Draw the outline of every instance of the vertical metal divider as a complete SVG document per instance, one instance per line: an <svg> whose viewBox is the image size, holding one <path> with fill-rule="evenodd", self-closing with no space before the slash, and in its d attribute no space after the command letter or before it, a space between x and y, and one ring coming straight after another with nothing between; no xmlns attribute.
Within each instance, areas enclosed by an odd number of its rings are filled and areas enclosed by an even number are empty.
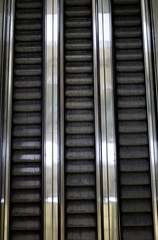
<svg viewBox="0 0 158 240"><path fill-rule="evenodd" d="M152 205L153 209L153 214L154 236L154 240L158 239L158 209L157 205L158 197L157 185L158 177L158 159L157 138L156 117L156 111L154 99L154 87L152 63L152 55L151 34L149 8L148 4L148 0L141 0L142 22L143 37L144 59L145 78L146 90L147 112L148 125L149 147L150 164L151 180Z"/></svg>
<svg viewBox="0 0 158 240"><path fill-rule="evenodd" d="M59 233L58 228L59 222L58 224L59 218L58 219L59 202L59 194L58 190L59 186L59 138L59 95L58 97L59 89L59 2L58 0L54 0L53 3L53 100L52 98L53 104L53 155L53 240L58 239L58 235Z"/></svg>
<svg viewBox="0 0 158 240"><path fill-rule="evenodd" d="M58 69L58 35L59 31L58 8L58 0L48 0L44 3L46 4L45 9L45 84L44 91L45 95L44 118L44 177L44 240L52 240L58 239L58 206L59 202L58 193L58 178L59 156L59 150L58 141L59 137L58 116L58 83L59 74Z"/></svg>
<svg viewBox="0 0 158 240"><path fill-rule="evenodd" d="M4 0L0 2L0 114L1 112L0 121L0 149L2 150L3 145L2 141L3 135L3 120L4 112L3 114L4 108L3 104L4 86L4 76L5 60L5 56L6 34L6 26L7 8L7 2L8 1ZM2 213L3 215L4 209L4 188L2 184L3 182L4 184L3 178L4 178L3 173L5 172L3 171L2 170L2 152L1 150L0 157L0 227L1 231L0 235L0 239L2 239L2 236L3 222L1 218ZM2 175L3 177L2 179Z"/></svg>
<svg viewBox="0 0 158 240"><path fill-rule="evenodd" d="M53 155L53 149L52 136L53 132L52 123L52 117L53 105L52 99L53 77L52 67L53 55L53 45L52 47L53 41L53 10L52 1L48 0L44 3L46 4L45 9L45 78L44 83L45 81L44 88L45 103L44 110L44 240L52 240L53 238L53 230L52 226L53 222L53 187L53 178L52 173L53 163L52 159Z"/></svg>
<svg viewBox="0 0 158 240"><path fill-rule="evenodd" d="M43 8L42 10L43 16L42 25L43 23L42 32L42 49L43 47L42 56L42 65L43 63L42 70L42 80L43 78L42 85L42 149L41 153L42 157L42 165L41 163L42 169L41 174L42 178L42 182L41 186L42 190L41 192L42 196L41 203L41 222L42 230L41 232L42 240L44 239L44 203L45 205L44 200L45 200L44 197L44 173L45 175L44 169L45 171L44 164L45 153L44 146L45 146L44 143L45 138L44 133L45 127L44 123L45 117L45 111L44 113L45 105L45 80L44 82L45 78L45 6L45 0L42 0L42 4Z"/></svg>
<svg viewBox="0 0 158 240"><path fill-rule="evenodd" d="M64 161L64 0L60 0L60 239L63 240L65 239L65 173L64 168L65 170Z"/></svg>
<svg viewBox="0 0 158 240"><path fill-rule="evenodd" d="M103 0L103 28L104 34L103 32L104 40L104 62L105 80L106 110L106 121L107 127L106 136L107 150L108 176L109 206L109 230L110 240L114 239L117 240L119 235L118 234L118 207L117 184L117 174L116 151L116 136L115 125L114 102L114 91L113 70L113 66L112 43L112 22L111 1Z"/></svg>
<svg viewBox="0 0 158 240"><path fill-rule="evenodd" d="M1 210L2 208L1 215L1 235L0 235L3 240L8 240L9 238L9 220L10 198L10 166L11 148L11 144L12 112L12 98L13 66L13 62L14 40L14 23L15 15L14 17L15 7L15 0L8 2L7 18L6 33L6 40L7 42L6 47L5 74L4 72L5 78L4 91L5 93L4 106L4 120L3 118L4 123L3 128L2 151L2 188L1 205L2 203Z"/></svg>
<svg viewBox="0 0 158 240"><path fill-rule="evenodd" d="M98 0L98 29L99 55L99 59L100 89L100 94L101 116L101 145L102 151L101 149L102 165L102 183L103 213L103 238L107 240L111 239L110 238L109 233L109 207L108 178L108 171L107 152L107 148L106 131L107 133L106 124L106 100L105 89L106 89L105 85L104 64L104 41L103 32L104 34L103 25L103 4L102 0Z"/></svg>
<svg viewBox="0 0 158 240"><path fill-rule="evenodd" d="M151 16L151 20L152 36L153 56L153 65L155 81L154 82L154 86L156 89L156 98L155 109L157 110L156 119L157 121L158 117L158 27L157 29L158 21L158 1L152 0L150 2ZM158 200L158 161L155 163L156 167L156 180L157 198L157 202ZM158 127L158 124L157 125Z"/></svg>
<svg viewBox="0 0 158 240"><path fill-rule="evenodd" d="M100 91L101 113L101 130L102 152L102 181L103 203L103 225L104 239L115 240L119 239L119 233L118 228L119 224L118 213L118 207L117 184L116 147L115 125L114 118L115 120L114 111L114 94L113 71L112 46L112 24L111 1L98 0L98 18L99 40L99 45L100 77Z"/></svg>
<svg viewBox="0 0 158 240"><path fill-rule="evenodd" d="M98 83L99 79L98 76L98 68L97 49L97 26L96 22L97 18L96 19L97 9L97 4L96 0L93 0L92 3L92 11L93 39L93 69L94 89L94 105L95 125L95 141L96 169L96 189L97 209L97 239L100 240L102 239L102 230L101 211L101 201L102 203L101 194L101 179L100 175L101 169L101 157L100 150L101 152L100 135L99 116L98 88L99 84Z"/></svg>

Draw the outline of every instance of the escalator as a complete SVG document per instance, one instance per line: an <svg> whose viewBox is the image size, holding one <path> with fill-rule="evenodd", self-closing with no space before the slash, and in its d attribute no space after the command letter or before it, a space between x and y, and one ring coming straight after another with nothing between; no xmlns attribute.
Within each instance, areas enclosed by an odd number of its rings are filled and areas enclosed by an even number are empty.
<svg viewBox="0 0 158 240"><path fill-rule="evenodd" d="M154 240L150 166L147 113L144 61L141 12L140 0L112 0L112 11L114 63L114 76L116 111L117 158L118 164L118 191L120 207L121 240ZM43 0L15 0L15 17L14 40L12 109L11 152L10 195L9 240L38 240L43 239L43 198L43 143L42 138L43 120L43 65ZM64 6L64 124L64 161L65 225L65 240L98 240L97 209L96 164L95 120L94 95L94 80L93 49L92 0L64 0ZM55 200L50 198L49 203L53 205Z"/></svg>
<svg viewBox="0 0 158 240"><path fill-rule="evenodd" d="M141 9L139 0L113 0L112 8L113 16L113 26L114 46L115 66L114 64L115 76L115 86L116 114L117 140L118 162L118 168L119 184L118 188L120 200L121 232L123 240L150 240L154 239L153 232L152 200L151 195L150 165L147 116L147 107L146 98L145 79L144 62L143 43L142 30Z"/></svg>
<svg viewBox="0 0 158 240"><path fill-rule="evenodd" d="M64 0L64 71L65 105L65 169L65 227L66 239L84 240L85 239L97 239L96 212L96 185L95 152L95 137L94 114L93 65L92 16L92 0Z"/></svg>
<svg viewBox="0 0 158 240"><path fill-rule="evenodd" d="M12 132L11 141L12 145L11 156L11 180L10 184L11 188L10 197L10 239L15 240L37 240L42 239L42 184L42 58L43 18L43 8L42 0L15 0L15 15L14 46L13 81L12 108Z"/></svg>

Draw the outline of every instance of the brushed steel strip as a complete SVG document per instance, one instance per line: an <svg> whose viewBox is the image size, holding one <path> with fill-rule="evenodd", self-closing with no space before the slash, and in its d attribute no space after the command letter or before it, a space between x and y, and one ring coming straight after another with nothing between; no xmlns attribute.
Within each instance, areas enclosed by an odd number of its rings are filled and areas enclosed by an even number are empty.
<svg viewBox="0 0 158 240"><path fill-rule="evenodd" d="M44 240L52 240L58 239L58 206L59 202L58 195L58 161L59 155L58 150L59 146L58 141L58 27L58 1L56 0L55 1L47 0L45 3L45 66L45 82L44 97L45 95L44 104L44 166Z"/></svg>
<svg viewBox="0 0 158 240"><path fill-rule="evenodd" d="M4 89L5 87L4 112L4 122L3 131L2 162L2 168L4 172L2 183L4 192L4 211L1 216L1 221L5 221L3 223L3 229L1 229L3 236L3 240L8 240L9 238L9 221L10 199L10 175L11 153L11 139L12 117L12 99L13 77L13 61L14 39L14 34L15 12L15 0L11 1L8 1L7 23L6 44L6 56L5 77L5 84Z"/></svg>

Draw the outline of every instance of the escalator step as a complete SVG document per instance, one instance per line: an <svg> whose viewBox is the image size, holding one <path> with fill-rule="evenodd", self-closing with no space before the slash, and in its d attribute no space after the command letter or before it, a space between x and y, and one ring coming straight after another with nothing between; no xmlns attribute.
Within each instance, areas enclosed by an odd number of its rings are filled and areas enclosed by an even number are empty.
<svg viewBox="0 0 158 240"><path fill-rule="evenodd" d="M67 240L74 240L97 239L96 212L96 194L95 143L94 108L93 74L93 56L92 25L92 0L79 1L77 0L65 0L64 3L64 42L65 52L64 56L65 64L65 131L65 204L66 211L65 213L66 237Z"/></svg>
<svg viewBox="0 0 158 240"><path fill-rule="evenodd" d="M16 0L15 17L14 51L13 86L13 102L12 107L13 111L12 118L12 145L11 168L11 179L10 230L10 240L40 240L42 232L42 206L41 208L42 192L41 188L42 186L42 130L41 122L42 118L42 67L43 61L42 57L43 13L43 4L41 0L37 0L33 1L29 0Z"/></svg>
<svg viewBox="0 0 158 240"><path fill-rule="evenodd" d="M140 0L112 0L113 22L114 49L115 63L115 80L116 90L115 94L116 104L117 143L118 161L119 190L120 202L121 230L122 240L153 240L153 221L152 210L151 187L149 149L148 132L146 96L145 81L144 66L143 45L142 32L141 13Z"/></svg>

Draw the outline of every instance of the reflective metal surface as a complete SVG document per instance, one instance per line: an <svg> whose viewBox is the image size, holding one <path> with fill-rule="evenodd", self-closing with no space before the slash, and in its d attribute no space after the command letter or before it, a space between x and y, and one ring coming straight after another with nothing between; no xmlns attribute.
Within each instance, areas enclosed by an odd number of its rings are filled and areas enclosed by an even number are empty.
<svg viewBox="0 0 158 240"><path fill-rule="evenodd" d="M102 181L103 189L103 210L104 232L104 239L112 239L117 240L119 235L118 230L118 209L117 186L117 177L116 154L116 148L115 127L114 118L115 120L114 111L114 92L113 79L112 56L112 31L111 8L111 1L102 0L98 0L98 12L99 34L99 47L100 69L100 83L101 117L101 123L102 145L102 173L103 177Z"/></svg>
<svg viewBox="0 0 158 240"><path fill-rule="evenodd" d="M60 236L61 240L64 240L65 238L65 175L64 156L64 4L63 0L60 0Z"/></svg>
<svg viewBox="0 0 158 240"><path fill-rule="evenodd" d="M116 154L116 142L115 129L115 125L114 118L115 120L114 111L114 89L113 72L112 49L112 26L111 5L111 1L109 1L103 0L103 18L104 40L104 55L105 61L104 59L105 69L104 67L105 72L105 76L106 98L106 112L107 134L107 150L108 172L108 178L109 200L109 213L110 235L110 239L112 240L113 239L117 240L118 238L118 208L117 185L117 177Z"/></svg>
<svg viewBox="0 0 158 240"><path fill-rule="evenodd" d="M103 24L103 5L102 0L98 0L98 30L99 36L98 34L99 40L99 58L100 86L100 93L101 113L101 141L102 149L101 153L102 159L102 182L103 190L102 188L103 194L103 233L104 239L108 240L110 239L109 234L109 209L108 190L108 172L107 153L106 134L106 106L105 97L106 99L105 90L105 85L104 66L104 51Z"/></svg>
<svg viewBox="0 0 158 240"><path fill-rule="evenodd" d="M3 26L4 20L4 11L5 1L3 0L1 1L0 2L0 80L2 80L1 78L2 66L2 59L3 45L3 34L4 30ZM1 81L0 82L1 85Z"/></svg>
<svg viewBox="0 0 158 240"><path fill-rule="evenodd" d="M102 230L101 211L101 201L102 203L101 196L101 187L100 183L101 163L101 157L100 153L101 149L100 141L99 122L99 114L98 95L98 85L99 87L98 80L99 82L98 75L98 68L97 49L97 33L96 24L97 20L96 11L96 0L93 0L92 3L92 11L93 31L93 69L94 89L94 105L95 125L95 143L96 163L96 189L97 209L97 235L98 233L97 239L100 240L102 239Z"/></svg>
<svg viewBox="0 0 158 240"><path fill-rule="evenodd" d="M1 202L2 206L1 219L2 226L1 231L1 235L2 239L7 240L9 239L9 219L10 197L10 167L11 145L11 132L12 110L12 96L13 64L13 60L14 38L14 19L15 5L15 1L13 0L8 2L7 22L6 51L6 56L5 77L5 87L4 85L5 90L4 97L5 95L4 106L4 116L3 137L2 162L2 191Z"/></svg>
<svg viewBox="0 0 158 240"><path fill-rule="evenodd" d="M153 60L154 68L155 83L156 89L156 102L157 106L154 108L157 108L157 113L156 120L158 117L158 26L158 1L156 0L151 0L150 3L151 3L150 7L151 11L151 25L150 25L152 28L152 36L153 50L153 54L154 62ZM157 209L158 207L158 161L156 158L155 162L156 174L156 185L157 203ZM155 147L157 147L157 142L156 145Z"/></svg>
<svg viewBox="0 0 158 240"><path fill-rule="evenodd" d="M153 208L153 216L154 232L154 236L155 240L158 239L158 214L157 209L158 211L157 205L158 193L157 189L158 175L157 176L158 170L158 152L156 128L156 121L154 99L154 85L152 67L152 55L151 50L152 52L151 43L151 29L149 11L148 1L146 0L141 0L142 20L143 33L144 61L145 76L146 88L146 93L147 109L148 129L149 145L150 161L151 183L152 196Z"/></svg>
<svg viewBox="0 0 158 240"><path fill-rule="evenodd" d="M3 67L4 53L4 48L5 32L5 28L6 10L5 1L0 1L0 111L1 115L0 120L0 148L2 148L2 141L1 137L3 132L2 127L3 118L2 109L2 99L3 83L2 85L4 73ZM4 169L2 172L2 151L0 154L0 201L1 199L0 206L0 229L3 229L3 220L1 223L1 213L5 212L4 211L4 187L2 189L2 182L3 180L4 181L4 175L2 180L2 176ZM0 239L2 239L2 236L0 232ZM3 187L4 186L4 182L3 183Z"/></svg>
<svg viewBox="0 0 158 240"><path fill-rule="evenodd" d="M45 8L45 92L45 102L44 117L45 115L44 124L44 180L44 240L52 240L58 239L58 183L58 127L58 4L57 0L53 1L47 0Z"/></svg>
<svg viewBox="0 0 158 240"><path fill-rule="evenodd" d="M58 99L59 79L59 68L58 64L59 58L59 12L59 5L58 7L59 2L58 0L54 0L53 3L53 100L52 98L53 104L53 132L53 240L58 239L58 203L59 205L58 192L59 178L58 178L59 158L59 125L58 127L59 121L59 108Z"/></svg>
<svg viewBox="0 0 158 240"><path fill-rule="evenodd" d="M155 77L156 93L156 97L157 111L157 115L156 120L158 117L158 26L158 1L156 0L152 0L150 1L151 5L150 7L151 11L151 17L152 37L154 61L154 73ZM157 203L157 207L158 205L158 161L156 158L155 162L156 174L156 185ZM157 142L156 145L155 147L157 147Z"/></svg>

